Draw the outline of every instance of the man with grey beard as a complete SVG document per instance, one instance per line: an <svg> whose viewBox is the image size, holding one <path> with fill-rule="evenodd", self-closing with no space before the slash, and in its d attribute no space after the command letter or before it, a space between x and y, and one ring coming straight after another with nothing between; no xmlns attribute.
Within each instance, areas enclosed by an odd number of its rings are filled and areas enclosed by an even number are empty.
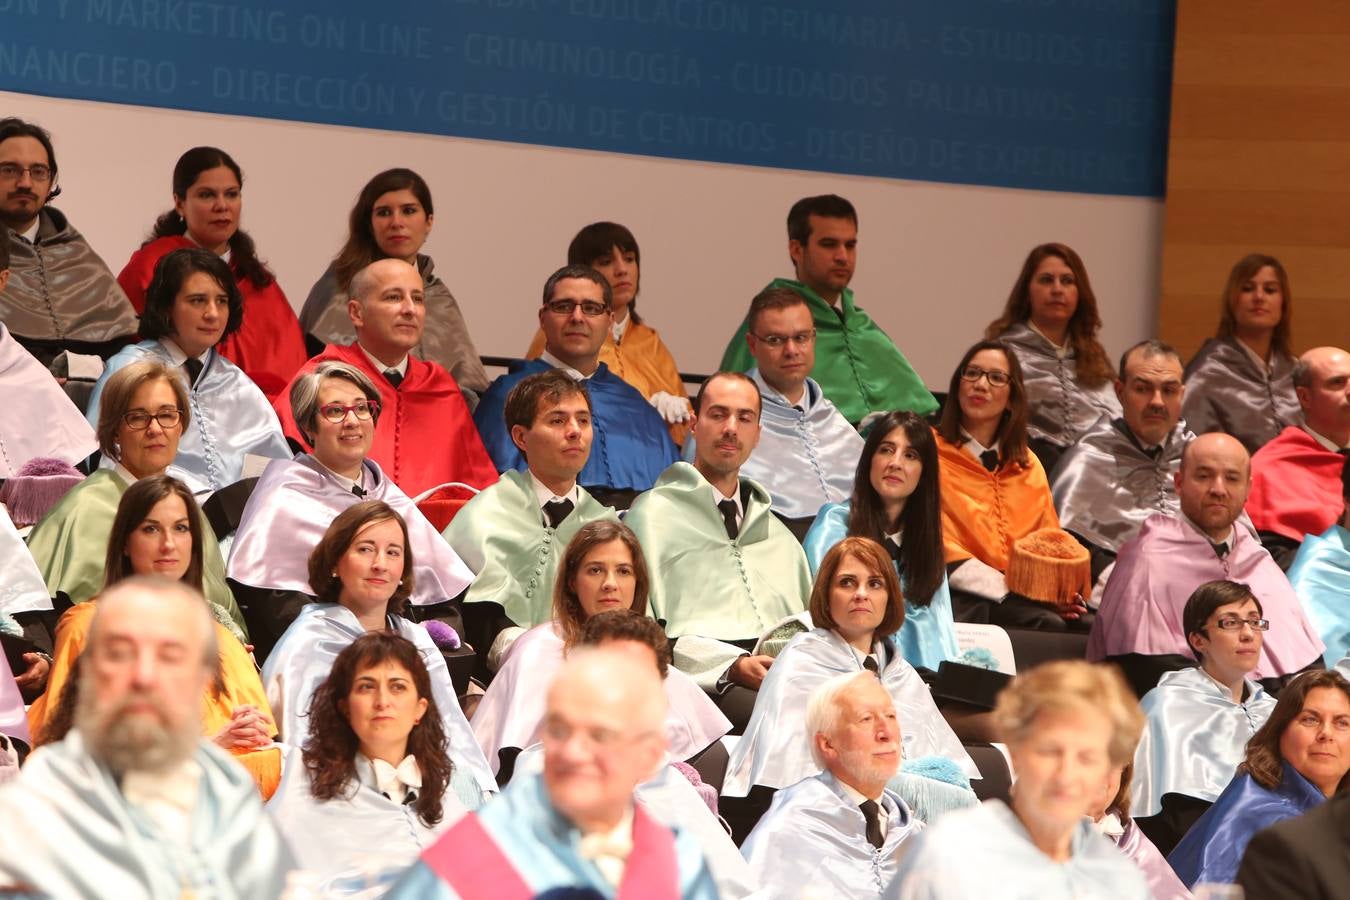
<svg viewBox="0 0 1350 900"><path fill-rule="evenodd" d="M227 753L201 738L201 698L218 665L212 621L202 596L178 582L140 577L126 580L102 593L82 659L74 728L63 741L37 750L14 782L0 789L0 887L19 885L51 897L194 898L276 897L281 894L292 857L264 812L252 779Z"/></svg>

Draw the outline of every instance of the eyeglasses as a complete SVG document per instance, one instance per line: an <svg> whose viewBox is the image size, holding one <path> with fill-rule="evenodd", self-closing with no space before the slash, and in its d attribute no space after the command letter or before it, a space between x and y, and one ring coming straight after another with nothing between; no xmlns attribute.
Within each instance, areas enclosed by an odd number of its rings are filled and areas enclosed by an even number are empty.
<svg viewBox="0 0 1350 900"><path fill-rule="evenodd" d="M1226 615L1219 618L1214 624L1222 631L1238 631L1244 626L1249 626L1255 631L1264 632L1269 630L1270 622L1266 619L1244 619L1235 615Z"/></svg>
<svg viewBox="0 0 1350 900"><path fill-rule="evenodd" d="M790 335L761 335L755 334L756 339L762 342L771 349L778 350L790 343L803 347L809 346L815 341L817 333L815 329Z"/></svg>
<svg viewBox="0 0 1350 900"><path fill-rule="evenodd" d="M574 736L582 737L588 747L598 752L607 752L623 747L652 735L651 731L633 732L621 732L617 730L598 726L588 727L575 726L571 723L556 719L545 721L541 730L541 738L545 744L562 745L572 740Z"/></svg>
<svg viewBox="0 0 1350 900"><path fill-rule="evenodd" d="M968 366L961 371L961 379L971 383L976 383L984 377L992 387L1002 387L1010 384L1010 373L1000 370L988 370L975 366Z"/></svg>
<svg viewBox="0 0 1350 900"><path fill-rule="evenodd" d="M354 414L357 420L363 421L370 420L380 410L380 402L373 400L361 400L351 405L345 405L334 403L323 406L319 409L319 414L327 421L334 424L339 424L345 421L349 412Z"/></svg>
<svg viewBox="0 0 1350 900"><path fill-rule="evenodd" d="M17 181L26 172L34 183L46 183L52 176L52 170L48 166L41 164L36 164L28 166L23 166L13 163L0 163L0 179L8 181L12 180Z"/></svg>
<svg viewBox="0 0 1350 900"><path fill-rule="evenodd" d="M123 414L122 420L127 427L135 431L147 430L152 419L163 429L169 429L178 425L181 420L181 411L176 408L166 408L152 414L143 410L134 410Z"/></svg>
<svg viewBox="0 0 1350 900"><path fill-rule="evenodd" d="M580 307L583 315L589 318L594 318L600 316L609 311L608 307L602 303L593 301L581 301L553 300L544 305L549 311L560 316L571 316L576 308Z"/></svg>

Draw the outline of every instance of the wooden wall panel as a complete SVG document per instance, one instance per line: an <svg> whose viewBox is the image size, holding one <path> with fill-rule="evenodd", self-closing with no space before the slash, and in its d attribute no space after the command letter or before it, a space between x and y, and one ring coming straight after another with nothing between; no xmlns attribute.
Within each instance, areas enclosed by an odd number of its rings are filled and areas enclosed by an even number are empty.
<svg viewBox="0 0 1350 900"><path fill-rule="evenodd" d="M1279 257L1290 273L1294 307L1294 343L1296 351L1327 342L1350 347L1350 4L1340 0L1183 0L1178 6L1174 64L1159 333L1189 357L1217 325L1219 296L1232 263L1247 253L1259 250Z"/></svg>

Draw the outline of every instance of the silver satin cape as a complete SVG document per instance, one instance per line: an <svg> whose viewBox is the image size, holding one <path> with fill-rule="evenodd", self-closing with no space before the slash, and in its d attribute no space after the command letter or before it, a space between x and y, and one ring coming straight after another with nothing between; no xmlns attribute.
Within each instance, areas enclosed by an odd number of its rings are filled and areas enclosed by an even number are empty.
<svg viewBox="0 0 1350 900"><path fill-rule="evenodd" d="M291 847L298 867L321 876L334 896L342 896L339 882L348 877L358 884L371 874L391 881L408 868L435 839L467 812L448 785L442 801L442 819L430 828L419 819L415 805L393 801L373 786L370 762L358 753L356 763L358 775L348 784L345 794L327 801L316 800L311 791L310 777L299 748L291 747L285 755L281 784L265 808Z"/></svg>
<svg viewBox="0 0 1350 900"><path fill-rule="evenodd" d="M548 689L564 660L564 643L551 621L529 629L512 644L494 678L474 711L472 728L495 773L499 767L498 751L504 748L523 749L537 743L539 727L545 718ZM731 731L731 724L704 691L687 676L671 666L663 683L668 703L665 725L668 752L677 760L688 760Z"/></svg>
<svg viewBox="0 0 1350 900"><path fill-rule="evenodd" d="M308 708L315 691L328 677L338 654L367 631L351 611L335 603L314 603L306 606L280 639L263 666L262 679L281 740L296 746L303 745L309 733ZM442 718L452 762L469 773L481 791L496 791L496 783L458 702L444 658L424 627L399 616L390 616L389 628L411 641L419 651L431 677L433 696Z"/></svg>
<svg viewBox="0 0 1350 900"><path fill-rule="evenodd" d="M267 398L248 376L212 348L197 381L188 390L190 421L180 440L174 464L214 491L241 480L247 455L290 460L293 455L286 441L276 414ZM97 426L99 402L104 385L114 372L134 362L149 360L162 362L172 370L180 371L168 349L158 340L147 340L124 348L109 359L91 394L87 415L91 425ZM112 465L105 457L104 466Z"/></svg>
<svg viewBox="0 0 1350 900"><path fill-rule="evenodd" d="M1157 684L1140 702L1147 721L1135 754L1131 814L1141 819L1161 813L1163 794L1174 793L1213 802L1235 776L1237 766L1244 760L1246 744L1273 711L1276 702L1255 681L1246 681L1247 701L1235 704L1229 692L1197 667L1164 673Z"/></svg>
<svg viewBox="0 0 1350 900"><path fill-rule="evenodd" d="M950 813L922 833L901 863L900 872L883 895L890 900L1091 900L1154 900L1144 874L1085 816L1072 833L1069 861L1056 863L1037 848L1013 811L1000 800L990 799L976 807Z"/></svg>
<svg viewBox="0 0 1350 900"><path fill-rule="evenodd" d="M740 470L741 476L754 480L770 492L773 511L789 518L812 518L825 504L842 502L851 496L855 471L864 441L812 379L807 379L800 409L767 384L757 368L748 373L759 387L763 401L760 441ZM692 461L694 443L692 433L686 444L685 459Z"/></svg>
<svg viewBox="0 0 1350 900"><path fill-rule="evenodd" d="M864 670L856 654L837 633L829 629L819 628L795 636L775 659L757 695L751 719L732 751L722 790L724 796L744 797L755 784L777 789L786 788L821 769L811 755L811 740L806 729L807 704L811 691L833 676ZM978 778L979 770L937 708L929 690L914 668L901 656L891 639L877 642L876 649L883 662L878 676L897 706L904 758L909 759L939 755L954 762L969 776Z"/></svg>
<svg viewBox="0 0 1350 900"><path fill-rule="evenodd" d="M1122 544L1135 535L1146 519L1155 512L1178 513L1180 508L1173 477L1180 467L1181 455L1187 443L1195 437L1180 421L1164 440L1157 459L1146 454L1121 417L1103 416L1073 445L1064 452L1050 476L1052 494L1061 527L1108 551L1117 552Z"/></svg>
<svg viewBox="0 0 1350 900"><path fill-rule="evenodd" d="M1196 435L1219 431L1235 437L1252 453L1277 436L1286 426L1303 424L1303 417L1292 383L1293 358L1272 352L1268 370L1264 372L1249 353L1237 344L1236 338L1208 339L1185 369L1185 391L1182 415Z"/></svg>
<svg viewBox="0 0 1350 900"><path fill-rule="evenodd" d="M846 898L878 897L893 879L906 852L913 846L911 839L925 828L914 816L901 797L886 789L880 803L890 816L882 847L875 849L866 837L866 818L832 773L820 772L776 793L770 807L742 845L742 852L750 864L752 875L769 897Z"/></svg>
<svg viewBox="0 0 1350 900"><path fill-rule="evenodd" d="M1110 379L1096 388L1088 388L1079 383L1073 349L1069 347L1064 357L1059 356L1054 345L1024 322L1009 327L999 338L1013 350L1022 369L1029 408L1028 432L1031 437L1043 439L1060 447L1069 447L1102 416L1115 417L1122 413Z"/></svg>
<svg viewBox="0 0 1350 900"><path fill-rule="evenodd" d="M364 460L366 495L361 499L342 486L324 466L308 454L298 454L295 459L275 460L267 466L246 505L231 548L227 569L228 577L251 587L315 594L308 581L307 560L336 515L363 499L385 501L405 519L414 561L414 589L410 601L415 605L431 605L457 596L474 578L470 570L401 489L396 486L371 459Z"/></svg>
<svg viewBox="0 0 1350 900"><path fill-rule="evenodd" d="M47 205L40 211L37 244L31 244L6 227L3 234L10 246L10 279L0 297L0 319L20 338L100 343L136 334L139 327L136 312L106 265L60 211Z"/></svg>
<svg viewBox="0 0 1350 900"><path fill-rule="evenodd" d="M445 283L433 273L433 262L428 255L417 254L417 267L423 279L426 314L423 338L413 352L417 357L439 364L450 372L459 386L480 394L487 388L489 381L459 306ZM313 286L299 315L299 320L304 331L328 344L350 344L355 338L355 332L347 310L348 294L337 286L335 264L331 264Z"/></svg>
<svg viewBox="0 0 1350 900"><path fill-rule="evenodd" d="M51 610L53 607L50 594L42 574L4 507L0 504L0 571L4 572L4 578L0 582L0 613L11 615L22 612Z"/></svg>
<svg viewBox="0 0 1350 900"><path fill-rule="evenodd" d="M6 399L0 411L0 479L11 477L27 462L35 457L54 457L73 465L82 461L99 447L93 429L55 380L50 371L16 341L6 326L0 322L0 386Z"/></svg>
<svg viewBox="0 0 1350 900"><path fill-rule="evenodd" d="M287 872L293 865L290 852L263 810L254 781L225 751L205 741L198 743L194 758L201 772L188 842L160 833L149 817L125 801L113 773L89 754L78 731L73 731L61 742L40 748L28 760L18 779L0 790L0 883L24 882L53 898L115 898L129 900L192 897L201 900L248 900L281 896Z"/></svg>

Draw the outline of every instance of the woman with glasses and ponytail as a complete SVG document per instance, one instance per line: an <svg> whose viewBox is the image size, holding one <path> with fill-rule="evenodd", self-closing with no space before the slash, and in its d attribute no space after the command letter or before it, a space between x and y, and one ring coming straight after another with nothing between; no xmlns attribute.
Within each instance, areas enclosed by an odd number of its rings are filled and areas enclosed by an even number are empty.
<svg viewBox="0 0 1350 900"><path fill-rule="evenodd" d="M1187 600L1182 620L1187 642L1200 665L1166 673L1140 702L1147 721L1135 756L1132 789L1135 823L1166 856L1231 781L1236 767L1243 761L1246 744L1270 715L1276 703L1250 675L1258 664L1269 621L1264 618L1262 605L1248 585L1230 581L1213 581L1200 585Z"/></svg>
<svg viewBox="0 0 1350 900"><path fill-rule="evenodd" d="M1027 445L1028 406L1021 368L1015 354L1000 341L981 341L967 350L953 374L936 432L945 554L955 619L962 621L1062 631L1087 612L1081 598L1054 605L1038 602L1010 593L1005 577L1013 542L1038 530L1059 527L1045 470Z"/></svg>
<svg viewBox="0 0 1350 900"><path fill-rule="evenodd" d="M230 553L228 573L247 619L261 661L303 606L314 596L305 562L336 515L364 499L384 501L404 518L417 562L413 606L435 605L458 595L472 580L473 574L416 507L413 501L368 457L380 411L379 390L363 372L346 363L328 360L294 380L289 397L297 426L314 450L269 464L245 505Z"/></svg>
<svg viewBox="0 0 1350 900"><path fill-rule="evenodd" d="M192 421L186 386L178 374L159 359L146 359L124 365L102 384L96 434L103 457L112 464L99 469L67 492L29 534L28 547L43 575L57 610L93 599L104 588L106 551L118 507L127 488L141 479L166 473L175 459L180 440ZM202 522L202 589L208 601L226 611L237 626L244 622L225 579L224 566L216 537L203 517Z"/></svg>

